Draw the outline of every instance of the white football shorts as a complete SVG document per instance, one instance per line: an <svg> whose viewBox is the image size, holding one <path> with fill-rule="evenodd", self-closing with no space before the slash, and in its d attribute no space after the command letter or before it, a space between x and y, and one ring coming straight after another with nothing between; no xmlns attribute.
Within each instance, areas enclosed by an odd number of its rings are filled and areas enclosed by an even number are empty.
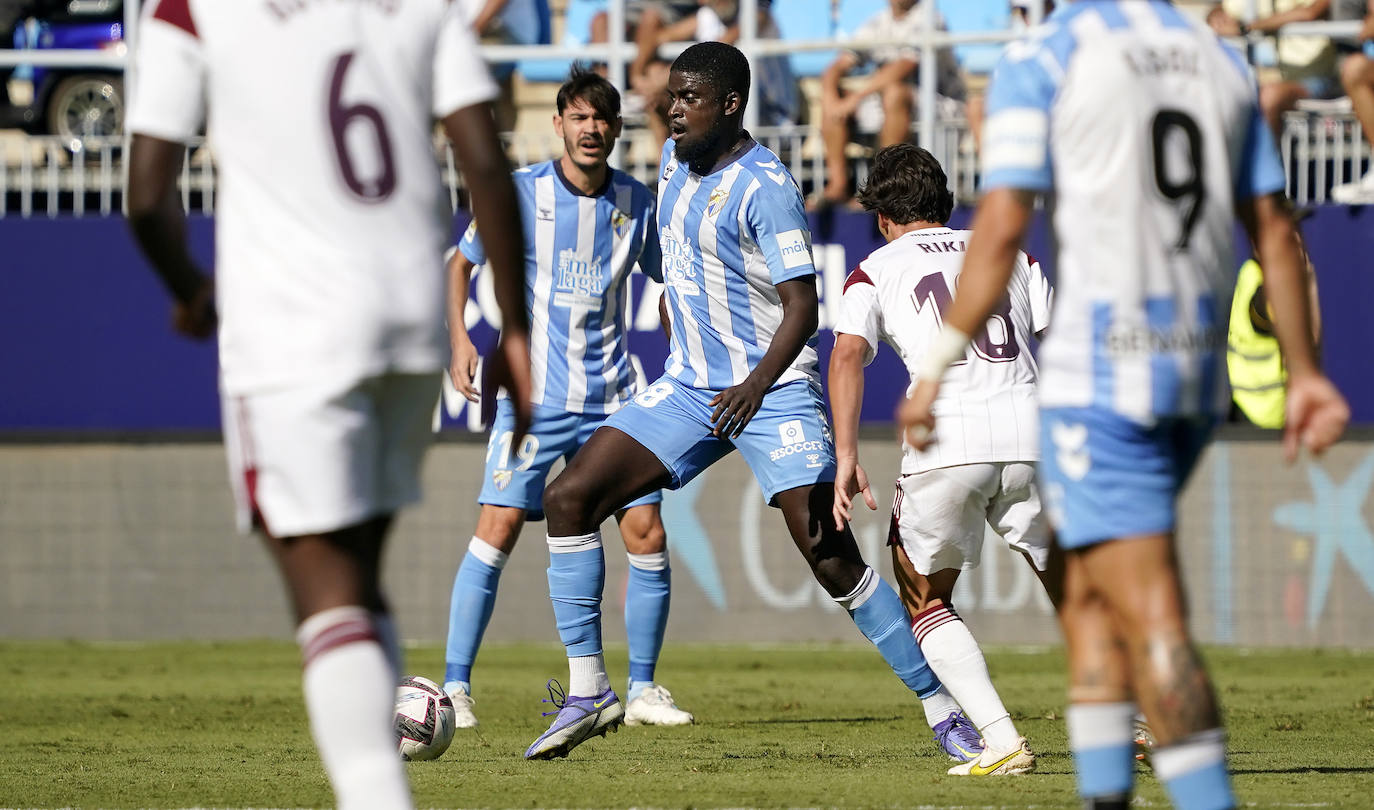
<svg viewBox="0 0 1374 810"><path fill-rule="evenodd" d="M897 480L888 544L901 544L919 574L928 575L944 569L968 570L979 565L986 525L990 525L1014 550L1024 553L1040 571L1046 570L1051 536L1042 509L1033 462L1004 462L957 465L905 475Z"/></svg>
<svg viewBox="0 0 1374 810"><path fill-rule="evenodd" d="M240 532L260 528L278 538L322 533L350 527L420 500L419 471L425 450L432 440L431 421L439 390L439 373L386 374L357 381L316 382L279 390L222 399L225 443Z"/></svg>

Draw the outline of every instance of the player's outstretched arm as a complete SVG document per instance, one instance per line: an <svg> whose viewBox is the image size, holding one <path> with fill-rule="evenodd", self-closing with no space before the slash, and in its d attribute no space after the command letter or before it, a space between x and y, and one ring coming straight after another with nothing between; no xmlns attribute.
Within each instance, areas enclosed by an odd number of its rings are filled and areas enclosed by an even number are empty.
<svg viewBox="0 0 1374 810"><path fill-rule="evenodd" d="M787 280L777 285L783 312L781 321L765 354L743 382L725 390L712 399L714 435L738 437L760 407L764 396L782 374L795 360L818 327L818 294L814 275L808 275Z"/></svg>
<svg viewBox="0 0 1374 810"><path fill-rule="evenodd" d="M466 325L466 309L469 297L469 289L474 263L459 250L455 249L448 265L447 323L450 337L451 357L449 372L454 387L470 402L478 402L480 397L476 379L476 373L480 355L470 338Z"/></svg>
<svg viewBox="0 0 1374 810"><path fill-rule="evenodd" d="M962 358L972 336L984 329L988 319L1006 293L1020 248L1029 225L1034 199L1033 192L1010 188L995 188L984 194L978 206L956 294L943 318L943 329L922 364L916 389L899 405L896 416L900 435L918 449L924 449L930 442L930 431L934 424L932 409L943 373L950 363Z"/></svg>
<svg viewBox="0 0 1374 810"><path fill-rule="evenodd" d="M862 493L866 504L872 511L878 508L866 475L858 460L858 431L864 386L863 367L869 348L867 341L859 335L837 333L828 368L829 394L837 459L837 469L834 504L832 510L836 529L842 532L846 523L852 520L853 495Z"/></svg>
<svg viewBox="0 0 1374 810"><path fill-rule="evenodd" d="M142 251L174 298L173 326L179 332L187 336L204 339L214 334L216 324L212 282L196 265L189 252L186 235L186 219L175 185L184 157L184 144L135 133L132 140L127 197L129 225Z"/></svg>
<svg viewBox="0 0 1374 810"><path fill-rule="evenodd" d="M1309 286L1293 223L1281 193L1245 199L1237 205L1237 213L1256 248L1269 303L1273 313L1273 326L1289 376L1284 443L1285 455L1290 462L1295 459L1300 445L1318 454L1338 440L1349 420L1349 407L1340 393L1322 373L1317 363L1310 317Z"/></svg>
<svg viewBox="0 0 1374 810"><path fill-rule="evenodd" d="M530 422L532 382L529 354L529 329L526 309L523 258L524 248L522 224L517 197L490 105L482 102L461 108L443 118L443 125L454 146L471 195L471 205L493 278L496 297L502 317L502 336L494 366L493 381L507 388L516 412L515 439L522 437Z"/></svg>

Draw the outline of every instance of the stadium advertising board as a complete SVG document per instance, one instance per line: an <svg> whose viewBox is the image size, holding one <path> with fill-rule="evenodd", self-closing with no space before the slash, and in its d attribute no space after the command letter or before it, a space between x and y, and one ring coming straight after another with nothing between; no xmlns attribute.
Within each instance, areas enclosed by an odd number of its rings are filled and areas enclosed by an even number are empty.
<svg viewBox="0 0 1374 810"><path fill-rule="evenodd" d="M115 639L288 637L291 629L278 577L254 538L235 536L223 450L215 443L183 445L0 445L0 536L26 540L0 544L5 610L0 611L0 637ZM1184 573L1197 638L1215 644L1374 647L1374 440L1353 440L1339 445L1320 461L1283 465L1277 442L1234 440L1212 446L1186 489L1180 509ZM821 590L793 548L777 511L765 505L751 474L736 456L714 466L682 491L667 494L663 509L674 577L668 641L863 641L849 620ZM435 446L425 466L425 503L403 514L388 552L387 588L405 636L437 643L445 637L451 584L476 520L484 447L455 441ZM987 538L981 567L961 578L954 600L981 640L993 643L1046 644L1060 638L1048 604L1027 566L995 537ZM543 524L533 525L503 572L501 597L487 639L557 641L547 587ZM874 482L881 510L858 509L855 528L863 554L891 580L890 560L884 544L899 450L888 440L863 440L861 457ZM627 561L607 526L606 638L622 642Z"/></svg>
<svg viewBox="0 0 1374 810"><path fill-rule="evenodd" d="M8 382L0 402L0 433L24 432L215 431L219 425L214 348L174 338L169 328L167 300L152 274L137 255L123 221L117 218L58 220L0 218L0 244L4 244L0 294L0 377ZM1367 347L1374 344L1374 321L1367 312L1374 295L1374 215L1368 208L1324 207L1303 225L1321 281L1324 329L1324 362L1331 376L1351 400L1356 422L1374 423L1374 377L1368 374ZM846 273L881 242L870 216L839 210L826 218L812 217L814 256L821 275L821 363L828 362L832 303L838 299ZM651 379L661 371L668 347L657 321L655 288L635 274L628 314L632 327L631 347L638 363ZM884 349L868 372L863 415L866 422L887 422L907 377L894 353ZM491 344L497 322L490 287L478 273L467 318L478 346ZM437 416L448 430L475 429L476 413L449 389ZM208 264L213 251L212 222L200 217L191 221L192 249ZM1036 222L1028 248L1034 256L1048 256L1044 218ZM956 210L953 225L965 225L971 212ZM459 234L467 222L455 222Z"/></svg>

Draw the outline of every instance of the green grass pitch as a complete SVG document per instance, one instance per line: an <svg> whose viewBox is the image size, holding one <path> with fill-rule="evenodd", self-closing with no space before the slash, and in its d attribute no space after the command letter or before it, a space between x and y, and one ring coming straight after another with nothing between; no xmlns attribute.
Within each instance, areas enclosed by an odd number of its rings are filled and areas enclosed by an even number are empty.
<svg viewBox="0 0 1374 810"><path fill-rule="evenodd" d="M544 729L544 681L566 671L555 645L492 645L483 651L474 682L480 729L460 732L441 760L407 765L418 807L974 807L1077 807L1062 717L1064 688L1062 652L993 651L988 659L1005 701L1039 756L1037 773L1022 777L973 780L945 776L949 762L936 752L918 706L870 648L854 645L752 647L669 644L659 668L660 679L698 719L697 726L673 729L630 728L580 746L567 761L525 762L521 752ZM300 694L297 650L287 643L92 644L53 642L0 642L0 807L46 808L205 807L326 807L333 802L307 730ZM1374 658L1365 652L1207 650L1229 722L1234 780L1244 806L1374 808ZM439 678L443 650L428 646L408 650L407 672ZM1137 806L1168 806L1161 787L1142 768L1138 781ZM608 651L615 684L626 671L624 647Z"/></svg>

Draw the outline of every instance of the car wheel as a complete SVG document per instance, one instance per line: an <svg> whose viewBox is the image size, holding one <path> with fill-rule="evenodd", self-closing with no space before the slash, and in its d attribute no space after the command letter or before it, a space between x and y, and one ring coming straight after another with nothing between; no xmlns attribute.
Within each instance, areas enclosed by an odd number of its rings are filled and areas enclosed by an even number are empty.
<svg viewBox="0 0 1374 810"><path fill-rule="evenodd" d="M114 76L92 75L77 75L63 79L54 89L47 105L48 131L70 142L77 142L90 137L115 136L122 133L124 113L123 79Z"/></svg>

